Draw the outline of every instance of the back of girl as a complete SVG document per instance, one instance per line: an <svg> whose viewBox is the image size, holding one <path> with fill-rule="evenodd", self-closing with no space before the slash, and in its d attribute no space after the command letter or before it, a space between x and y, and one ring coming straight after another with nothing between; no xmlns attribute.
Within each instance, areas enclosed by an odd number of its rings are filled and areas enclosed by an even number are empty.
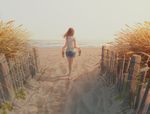
<svg viewBox="0 0 150 114"><path fill-rule="evenodd" d="M73 28L69 28L67 32L66 32L64 36L65 40L64 46L62 48L62 55L64 58L64 52L65 52L68 62L68 71L69 69L68 75L70 76L72 69L73 60L76 54L76 48L78 51L80 57L81 51L81 49L77 46L76 39L74 37L74 29Z"/></svg>

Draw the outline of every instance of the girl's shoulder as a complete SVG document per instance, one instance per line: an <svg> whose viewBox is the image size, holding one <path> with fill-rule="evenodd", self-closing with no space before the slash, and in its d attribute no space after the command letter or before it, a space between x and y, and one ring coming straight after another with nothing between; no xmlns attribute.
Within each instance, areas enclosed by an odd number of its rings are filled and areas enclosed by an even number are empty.
<svg viewBox="0 0 150 114"><path fill-rule="evenodd" d="M71 39L75 40L75 37L73 36L72 35Z"/></svg>
<svg viewBox="0 0 150 114"><path fill-rule="evenodd" d="M65 39L67 40L72 39L70 40L75 40L75 37L74 36L70 36Z"/></svg>

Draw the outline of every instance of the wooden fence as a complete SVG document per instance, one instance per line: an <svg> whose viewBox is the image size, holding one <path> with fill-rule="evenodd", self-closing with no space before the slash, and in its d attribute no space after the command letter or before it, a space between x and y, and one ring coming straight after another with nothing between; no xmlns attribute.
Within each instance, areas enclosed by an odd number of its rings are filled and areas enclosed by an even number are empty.
<svg viewBox="0 0 150 114"><path fill-rule="evenodd" d="M23 89L24 85L25 84L27 79L33 77L37 75L35 74L39 72L39 61L37 52L36 48L31 48L28 52L24 54L20 54L13 58L7 59L6 59L4 54L0 54L0 103L2 103L6 101L12 101L16 95L17 91L21 89Z"/></svg>
<svg viewBox="0 0 150 114"><path fill-rule="evenodd" d="M150 86L150 82L149 78L150 73L149 66L150 55L147 54L143 52L136 53L127 53L121 57L118 57L117 53L112 50L106 46L102 46L102 50L101 67L101 72L106 74L109 84L115 84L118 90L120 95L123 96L124 102L125 104L131 106L131 108L134 108L137 114L150 114L150 90L149 92Z"/></svg>

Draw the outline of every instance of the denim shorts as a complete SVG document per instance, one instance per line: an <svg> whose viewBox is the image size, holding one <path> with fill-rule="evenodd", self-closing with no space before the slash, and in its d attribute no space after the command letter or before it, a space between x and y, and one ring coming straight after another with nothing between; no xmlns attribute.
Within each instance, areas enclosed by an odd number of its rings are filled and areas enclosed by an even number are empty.
<svg viewBox="0 0 150 114"><path fill-rule="evenodd" d="M75 57L75 53L76 55L75 51L66 51L66 56L69 57Z"/></svg>

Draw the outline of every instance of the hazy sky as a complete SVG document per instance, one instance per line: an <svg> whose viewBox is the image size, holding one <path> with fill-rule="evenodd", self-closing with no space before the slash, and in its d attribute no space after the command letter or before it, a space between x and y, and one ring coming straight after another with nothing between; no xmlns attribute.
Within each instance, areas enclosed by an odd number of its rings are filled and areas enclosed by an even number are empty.
<svg viewBox="0 0 150 114"><path fill-rule="evenodd" d="M53 40L57 39L57 40L62 38L62 36L68 27L74 27L76 31L76 36L78 40L93 40L101 42L110 41L114 38L114 34L120 31L121 28L125 27L125 24L131 25L140 22L146 21L150 21L150 0L0 0L0 18L4 20L12 19L16 20L16 24L23 24L32 34L32 38L37 39L48 39Z"/></svg>

